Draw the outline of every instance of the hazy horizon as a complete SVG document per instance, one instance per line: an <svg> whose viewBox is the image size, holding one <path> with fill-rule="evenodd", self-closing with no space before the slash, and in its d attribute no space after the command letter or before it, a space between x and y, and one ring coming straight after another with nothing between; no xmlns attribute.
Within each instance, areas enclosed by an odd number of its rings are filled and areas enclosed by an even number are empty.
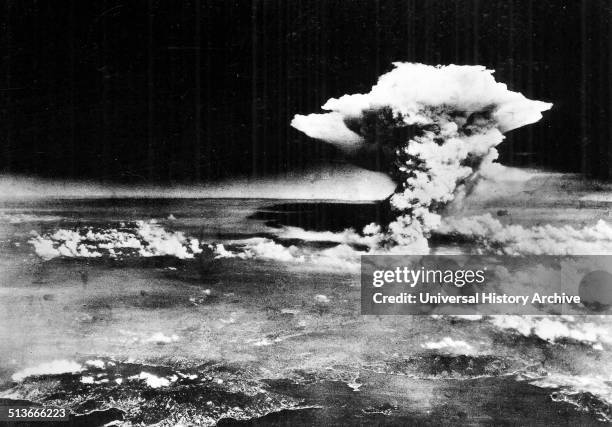
<svg viewBox="0 0 612 427"><path fill-rule="evenodd" d="M329 199L352 201L372 201L385 199L393 192L395 185L387 175L362 169L351 165L343 165L339 167L322 167L310 171L252 179L246 177L203 183L167 185L155 184L127 184L89 180L76 180L50 179L33 176L0 174L0 200L29 198L41 199L50 198L251 198L274 199L302 199L306 200Z"/></svg>

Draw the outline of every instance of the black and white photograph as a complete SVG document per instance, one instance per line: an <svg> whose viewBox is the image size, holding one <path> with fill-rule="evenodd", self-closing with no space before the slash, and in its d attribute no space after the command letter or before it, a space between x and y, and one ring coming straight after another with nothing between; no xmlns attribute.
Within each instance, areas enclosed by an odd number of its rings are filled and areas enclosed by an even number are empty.
<svg viewBox="0 0 612 427"><path fill-rule="evenodd" d="M591 426L612 424L612 4L603 0L0 0L0 424L15 426Z"/></svg>

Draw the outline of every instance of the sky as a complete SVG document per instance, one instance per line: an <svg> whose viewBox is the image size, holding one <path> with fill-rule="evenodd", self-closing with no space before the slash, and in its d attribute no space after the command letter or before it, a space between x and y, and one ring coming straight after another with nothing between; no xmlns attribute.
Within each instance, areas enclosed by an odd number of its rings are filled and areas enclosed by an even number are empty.
<svg viewBox="0 0 612 427"><path fill-rule="evenodd" d="M393 61L406 61L430 64L481 64L495 71L495 78L531 98L555 104L539 123L509 133L506 141L499 146L502 164L582 173L608 179L612 172L611 42L612 6L605 0L444 1L436 0L353 0L287 1L283 0L133 1L104 0L99 2L6 0L0 20L0 150L0 173L7 176L114 182L130 185L154 185L228 182L234 179L268 179L305 174L324 165L342 165L350 161L345 154L290 127L293 115L316 113L327 99L350 93L368 92L378 76L391 69Z"/></svg>

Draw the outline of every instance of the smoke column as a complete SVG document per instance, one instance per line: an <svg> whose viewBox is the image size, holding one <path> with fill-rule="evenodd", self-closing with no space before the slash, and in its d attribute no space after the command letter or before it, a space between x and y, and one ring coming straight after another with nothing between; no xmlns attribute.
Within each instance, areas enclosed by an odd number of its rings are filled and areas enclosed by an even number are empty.
<svg viewBox="0 0 612 427"><path fill-rule="evenodd" d="M552 104L528 99L520 93L509 91L506 85L495 81L492 71L482 66L433 66L411 63L394 63L395 69L381 76L369 93L348 95L328 100L322 107L325 113L294 116L291 125L312 138L323 140L354 156L364 152L377 159L377 163L393 178L398 186L389 201L395 219L382 227L374 224L364 228L364 234L377 237L381 247L390 250L397 248L423 251L428 248L426 236L440 225L440 210L475 182L482 167L493 162L498 156L495 147L504 140L503 133L540 120L543 112L551 108Z"/></svg>

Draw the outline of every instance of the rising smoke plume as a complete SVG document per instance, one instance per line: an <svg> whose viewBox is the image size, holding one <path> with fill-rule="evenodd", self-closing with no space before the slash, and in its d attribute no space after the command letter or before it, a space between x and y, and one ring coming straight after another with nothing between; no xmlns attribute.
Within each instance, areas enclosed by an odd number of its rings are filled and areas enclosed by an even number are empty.
<svg viewBox="0 0 612 427"><path fill-rule="evenodd" d="M364 152L392 177L398 186L390 199L390 207L396 214L394 220L382 227L368 226L363 234L380 234L383 247L390 249L399 247L420 249L427 246L426 235L439 226L441 209L475 181L482 166L494 161L498 154L495 147L504 140L503 133L540 120L543 112L551 108L552 104L527 99L520 93L509 91L506 85L495 81L492 71L482 66L432 66L410 63L394 63L395 69L381 76L369 93L349 95L327 101L322 107L327 113L294 116L292 126L311 137L323 140L356 157Z"/></svg>

